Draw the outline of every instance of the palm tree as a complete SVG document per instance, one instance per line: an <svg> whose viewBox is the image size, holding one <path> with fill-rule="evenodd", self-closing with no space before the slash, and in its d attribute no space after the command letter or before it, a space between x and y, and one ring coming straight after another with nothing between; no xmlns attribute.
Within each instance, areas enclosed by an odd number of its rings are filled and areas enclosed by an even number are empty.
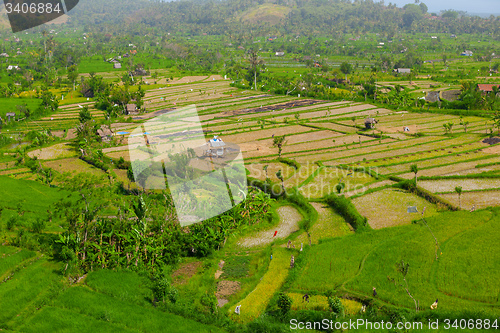
<svg viewBox="0 0 500 333"><path fill-rule="evenodd" d="M268 177L268 165L264 165L266 166L263 166L263 170L265 171L266 175L266 181Z"/></svg>
<svg viewBox="0 0 500 333"><path fill-rule="evenodd" d="M46 31L45 29L41 32L44 39L44 47L45 55L47 51L46 46L46 37L48 34L47 29Z"/></svg>
<svg viewBox="0 0 500 333"><path fill-rule="evenodd" d="M462 188L461 186L457 186L456 188L455 186L455 191L458 195L459 199L459 206L461 209L461 198Z"/></svg>
<svg viewBox="0 0 500 333"><path fill-rule="evenodd" d="M279 152L279 156L281 159L282 148L286 143L286 135L282 135L284 136L275 136L273 140L273 147L278 147Z"/></svg>
<svg viewBox="0 0 500 333"><path fill-rule="evenodd" d="M282 189L283 193L285 192L284 181L284 179L281 169L276 173L276 177L280 180L282 185Z"/></svg>
<svg viewBox="0 0 500 333"><path fill-rule="evenodd" d="M469 125L469 121L464 121L462 117L460 117L460 124L463 125L464 129L464 132L467 133L467 126Z"/></svg>
<svg viewBox="0 0 500 333"><path fill-rule="evenodd" d="M443 124L443 126L445 130L445 134L453 132L452 131L453 123L450 122L450 123Z"/></svg>
<svg viewBox="0 0 500 333"><path fill-rule="evenodd" d="M497 113L493 116L493 126L496 127L497 127L499 135L500 133L500 116L497 111Z"/></svg>
<svg viewBox="0 0 500 333"><path fill-rule="evenodd" d="M410 171L414 173L415 175L415 186L417 186L417 178L418 168L417 164L412 164L410 167Z"/></svg>
<svg viewBox="0 0 500 333"><path fill-rule="evenodd" d="M263 60L259 58L258 51L255 49L249 51L249 54L247 60L250 64L254 75L254 89L257 90L256 77L257 71L259 66L264 64Z"/></svg>

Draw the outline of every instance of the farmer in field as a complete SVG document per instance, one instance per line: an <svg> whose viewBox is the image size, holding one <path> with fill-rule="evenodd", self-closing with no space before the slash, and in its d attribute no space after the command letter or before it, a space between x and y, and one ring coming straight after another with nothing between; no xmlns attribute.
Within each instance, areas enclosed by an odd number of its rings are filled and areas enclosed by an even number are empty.
<svg viewBox="0 0 500 333"><path fill-rule="evenodd" d="M436 301L430 306L431 310L435 310L437 308L438 304L438 299L436 299Z"/></svg>
<svg viewBox="0 0 500 333"><path fill-rule="evenodd" d="M293 268L294 266L294 257L292 254L290 264L290 268Z"/></svg>
<svg viewBox="0 0 500 333"><path fill-rule="evenodd" d="M302 297L303 299L303 303L305 301L309 303L309 296L307 293Z"/></svg>
<svg viewBox="0 0 500 333"><path fill-rule="evenodd" d="M373 297L376 297L377 295L376 289L377 288L373 287Z"/></svg>

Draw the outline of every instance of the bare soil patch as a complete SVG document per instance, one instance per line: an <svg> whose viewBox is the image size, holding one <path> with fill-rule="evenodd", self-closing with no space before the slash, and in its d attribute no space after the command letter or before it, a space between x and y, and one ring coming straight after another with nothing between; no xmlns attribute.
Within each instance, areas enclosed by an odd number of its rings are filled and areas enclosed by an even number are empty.
<svg viewBox="0 0 500 333"><path fill-rule="evenodd" d="M284 103L277 104L264 106L255 108L249 108L223 112L216 117L226 117L240 115L256 113L287 109L295 107L313 105L319 103L323 103L326 101L318 100L306 99L308 100L297 100Z"/></svg>
<svg viewBox="0 0 500 333"><path fill-rule="evenodd" d="M187 282L198 270L202 263L201 261L196 261L198 262L193 262L182 264L180 268L175 271L172 275L174 285L175 284L183 284Z"/></svg>
<svg viewBox="0 0 500 333"><path fill-rule="evenodd" d="M500 143L500 138L498 137L490 137L492 138L487 138L482 141L484 143L491 145Z"/></svg>
<svg viewBox="0 0 500 333"><path fill-rule="evenodd" d="M240 283L236 281L223 280L218 282L216 295L218 302L218 307L221 307L228 303L227 297L228 297L238 292L241 288Z"/></svg>

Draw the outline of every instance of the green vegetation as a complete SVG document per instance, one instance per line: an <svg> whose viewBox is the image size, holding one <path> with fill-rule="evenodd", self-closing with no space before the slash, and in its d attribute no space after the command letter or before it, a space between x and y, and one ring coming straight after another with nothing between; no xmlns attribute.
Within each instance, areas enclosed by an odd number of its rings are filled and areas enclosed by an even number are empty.
<svg viewBox="0 0 500 333"><path fill-rule="evenodd" d="M427 323L429 319L490 319L500 316L498 266L500 153L498 135L500 128L500 74L498 17L476 17L452 10L429 14L427 5L418 1L404 6L366 1L249 2L225 0L220 3L183 1L109 0L104 7L99 1L83 1L54 25L40 26L14 36L5 20L0 24L2 63L0 74L0 330L22 332L90 331L95 332L290 332L290 319L341 322L360 319ZM199 223L180 225L179 218L195 221L204 213L216 212L220 203L230 200L230 210ZM195 105L198 117L171 119L172 111ZM227 143L214 156L202 144L215 136ZM230 157L244 160L247 179L227 177L245 170L227 166ZM194 131L206 135L195 148L179 154ZM180 181L188 194L175 202L173 180ZM200 176L208 173L218 175L208 180ZM226 172L210 172L222 166ZM429 308L439 298L438 308Z"/></svg>

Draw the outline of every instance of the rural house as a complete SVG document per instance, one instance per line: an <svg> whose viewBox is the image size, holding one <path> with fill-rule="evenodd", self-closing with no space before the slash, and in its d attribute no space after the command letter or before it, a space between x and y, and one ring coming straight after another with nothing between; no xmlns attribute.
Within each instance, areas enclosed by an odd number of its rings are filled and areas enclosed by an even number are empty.
<svg viewBox="0 0 500 333"><path fill-rule="evenodd" d="M367 118L365 121L365 128L368 129L373 129L378 122L375 118Z"/></svg>
<svg viewBox="0 0 500 333"><path fill-rule="evenodd" d="M277 51L279 52L275 52L275 56L284 56L285 53L282 51Z"/></svg>
<svg viewBox="0 0 500 333"><path fill-rule="evenodd" d="M493 91L494 86L495 87L499 89L500 89L500 84L478 84L478 90L482 92L484 94L488 94Z"/></svg>
<svg viewBox="0 0 500 333"><path fill-rule="evenodd" d="M115 70L116 69L121 69L122 68L121 63L117 62L115 62L113 66Z"/></svg>
<svg viewBox="0 0 500 333"><path fill-rule="evenodd" d="M411 73L411 69L409 68L398 68L393 71L397 72L399 74L409 74Z"/></svg>
<svg viewBox="0 0 500 333"><path fill-rule="evenodd" d="M473 56L473 52L469 50L467 50L463 52L459 55L464 56Z"/></svg>
<svg viewBox="0 0 500 333"><path fill-rule="evenodd" d="M97 133L100 137L102 142L109 142L113 135L113 134L109 127L105 126L106 125L101 125L101 126L97 131Z"/></svg>

